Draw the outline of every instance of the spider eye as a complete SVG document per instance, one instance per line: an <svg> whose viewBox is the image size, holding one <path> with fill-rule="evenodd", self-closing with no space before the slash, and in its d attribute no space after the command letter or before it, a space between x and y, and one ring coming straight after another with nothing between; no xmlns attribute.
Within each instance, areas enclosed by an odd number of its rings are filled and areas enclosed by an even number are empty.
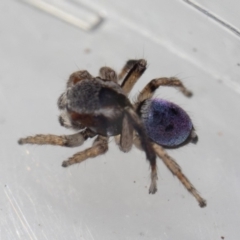
<svg viewBox="0 0 240 240"><path fill-rule="evenodd" d="M152 99L146 101L141 110L142 114L141 118L144 124L149 137L155 142L162 146L171 147L176 147L180 145L186 141L190 134L193 128L192 122L190 118L186 112L181 108L177 105L171 102L161 99Z"/></svg>

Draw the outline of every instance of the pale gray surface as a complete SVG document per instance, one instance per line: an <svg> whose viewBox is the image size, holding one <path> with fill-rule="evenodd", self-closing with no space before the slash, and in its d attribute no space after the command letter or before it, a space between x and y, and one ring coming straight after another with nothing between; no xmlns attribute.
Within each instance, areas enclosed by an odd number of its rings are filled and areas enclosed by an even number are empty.
<svg viewBox="0 0 240 240"><path fill-rule="evenodd" d="M0 0L0 136L2 146L0 152L1 165L0 176L1 191L0 206L0 239L43 239L118 240L143 239L154 240L181 239L188 240L239 239L240 210L239 174L240 170L239 125L239 89L240 69L239 38L205 16L186 5L183 1L171 0L152 1L150 7L145 0L129 2L125 1L87 1L90 7L99 11L106 19L95 31L85 32L18 1L10 0ZM196 146L190 145L180 149L168 151L181 166L184 172L209 203L205 209L200 209L195 200L172 175L159 159L158 164L159 173L158 192L154 195L148 195L149 175L149 166L143 153L135 149L127 154L121 153L112 140L109 146L111 150L105 155L67 169L61 168L61 162L76 152L90 145L92 141L87 141L83 147L71 149L49 146L19 146L17 142L18 138L37 133L65 134L70 132L58 125L56 100L65 87L65 82L71 72L80 69L87 69L95 76L101 66L107 65L119 70L128 58L144 58L148 60L149 68L134 89L132 97L152 78L163 76L179 76L194 93L193 99L186 99L174 89L160 89L156 95L174 101L188 111L194 121L200 140Z"/></svg>
<svg viewBox="0 0 240 240"><path fill-rule="evenodd" d="M236 27L236 29L240 30L239 15L239 2L235 0L222 1L218 0L210 0L212 1L204 0L194 0L190 2L192 2L195 4L197 4L205 9L221 19L225 22L232 25L232 26Z"/></svg>

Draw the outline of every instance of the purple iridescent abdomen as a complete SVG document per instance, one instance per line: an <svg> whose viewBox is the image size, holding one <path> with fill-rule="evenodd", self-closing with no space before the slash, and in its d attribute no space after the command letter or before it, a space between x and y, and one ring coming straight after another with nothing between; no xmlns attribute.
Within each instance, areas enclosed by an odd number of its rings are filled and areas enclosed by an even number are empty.
<svg viewBox="0 0 240 240"><path fill-rule="evenodd" d="M193 128L192 122L190 118L186 112L181 108L177 105L171 102L161 99L150 99L145 102L141 109L141 118L145 126L148 135L152 140L160 145L168 147L174 147L179 145L185 142L190 134Z"/></svg>

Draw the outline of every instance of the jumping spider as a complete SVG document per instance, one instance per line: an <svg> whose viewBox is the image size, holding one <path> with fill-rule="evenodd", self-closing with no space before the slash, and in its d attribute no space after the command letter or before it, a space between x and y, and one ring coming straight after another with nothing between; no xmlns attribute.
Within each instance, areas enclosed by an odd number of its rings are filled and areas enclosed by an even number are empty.
<svg viewBox="0 0 240 240"><path fill-rule="evenodd" d="M206 206L206 202L198 193L194 187L182 172L180 167L165 151L163 147L177 147L190 142L197 143L197 136L189 116L177 105L164 100L152 98L156 89L161 86L169 86L178 88L185 96L190 97L192 94L182 83L178 78L157 78L149 82L139 94L136 101L133 105L128 98L128 95L137 81L145 71L147 63L144 59L127 61L118 77L115 71L108 67L102 67L99 73L100 77L94 77L86 70L74 72L70 76L65 90L58 99L58 106L61 111L59 121L62 126L79 131L75 134L58 136L54 135L37 135L19 139L18 144L49 144L70 147L74 147L82 145L86 139L91 138L97 135L91 147L74 155L62 163L63 168L76 163L80 163L89 158L97 156L104 153L108 150L108 140L110 136L115 136L116 143L118 144L121 151L128 152L131 148L133 144L144 151L151 167L151 182L149 190L149 194L154 194L157 190L157 174L156 155L161 158L170 171L179 179L186 188L196 199L201 207ZM118 83L123 79L122 84Z"/></svg>

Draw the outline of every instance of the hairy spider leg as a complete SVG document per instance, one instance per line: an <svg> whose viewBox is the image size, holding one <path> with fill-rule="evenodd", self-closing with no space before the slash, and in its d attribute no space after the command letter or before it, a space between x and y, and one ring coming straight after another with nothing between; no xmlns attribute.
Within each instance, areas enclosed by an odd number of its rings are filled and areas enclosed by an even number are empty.
<svg viewBox="0 0 240 240"><path fill-rule="evenodd" d="M33 136L29 136L25 138L21 138L17 141L20 145L27 144L48 145L54 145L70 147L74 147L82 145L84 142L86 140L95 136L96 134L90 130L88 129L86 129L81 132L76 133L71 135L64 135L60 136L49 134L45 134L47 135L40 134Z"/></svg>
<svg viewBox="0 0 240 240"><path fill-rule="evenodd" d="M63 161L62 165L63 167L67 167L74 164L83 162L89 158L93 158L105 153L108 149L108 137L101 136L99 135L94 141L92 147L89 148L75 154L67 160L65 161Z"/></svg>
<svg viewBox="0 0 240 240"><path fill-rule="evenodd" d="M130 63L129 65L129 61L127 62L125 66L131 66L121 85L122 88L126 95L128 95L137 81L142 75L145 71L146 69L147 61L143 59L139 59L141 60L136 60L136 61L133 65L131 62L135 60L130 60L131 65ZM122 68L125 69L125 68L126 67Z"/></svg>
<svg viewBox="0 0 240 240"><path fill-rule="evenodd" d="M154 194L157 190L157 181L158 177L157 175L157 171L156 154L154 150L151 142L148 137L146 133L143 125L142 122L139 117L133 109L129 107L126 107L125 109L125 113L130 120L134 128L138 134L141 144L143 150L145 151L146 157L150 164L151 168L151 182L150 186L149 191L150 194Z"/></svg>
<svg viewBox="0 0 240 240"><path fill-rule="evenodd" d="M124 115L122 125L122 130L121 132L119 146L121 151L125 152L129 152L131 150L133 142L133 127L131 123L131 121L129 121L129 119L127 115Z"/></svg>
<svg viewBox="0 0 240 240"><path fill-rule="evenodd" d="M155 143L152 144L154 150L158 156L163 162L166 166L172 173L175 177L176 176L186 189L195 197L198 202L200 207L205 207L206 205L206 200L205 200L201 197L196 189L193 185L187 178L183 173L180 167L173 158L169 155L167 153L164 149L164 148L159 145ZM134 140L134 144L137 148L142 150L142 145L138 136L135 136Z"/></svg>
<svg viewBox="0 0 240 240"><path fill-rule="evenodd" d="M118 76L118 79L119 81L123 79L124 77L130 70L139 60L134 60L130 59L132 60L128 60L125 64Z"/></svg>
<svg viewBox="0 0 240 240"><path fill-rule="evenodd" d="M152 97L156 89L157 89L161 86L165 86L174 87L180 90L186 97L190 97L192 96L192 92L186 88L182 82L177 78L173 77L168 78L164 77L165 78L159 78L151 80L143 89L138 96L137 101L139 103L143 101Z"/></svg>
<svg viewBox="0 0 240 240"><path fill-rule="evenodd" d="M165 150L159 145L155 143L153 143L153 147L156 153L162 160L167 167L172 173L173 175L177 176L177 177L187 190L195 197L198 202L200 207L205 207L206 205L206 200L201 197L196 189L193 185L187 178L183 173L179 165L175 162L173 158L167 154Z"/></svg>
<svg viewBox="0 0 240 240"><path fill-rule="evenodd" d="M115 82L116 84L117 82L117 75L116 73L112 68L108 67L105 66L105 67L100 68L99 73L100 77L103 79Z"/></svg>
<svg viewBox="0 0 240 240"><path fill-rule="evenodd" d="M123 118L122 127L122 131L120 137L115 135L115 141L120 145L120 149L124 152L128 152L131 148L133 143L133 128L136 130L140 137L146 156L150 163L151 167L151 184L148 192L154 194L157 190L157 172L156 159L156 155L152 147L147 135L145 131L142 123L137 114L129 107L125 107L125 114ZM147 62L142 59L138 60L130 60L127 62L119 76L120 79L128 72L121 86L127 96L129 92L130 92L137 80L139 79L146 69ZM109 80L116 82L116 75L115 71L108 67L102 67L99 72L101 77L104 79Z"/></svg>

